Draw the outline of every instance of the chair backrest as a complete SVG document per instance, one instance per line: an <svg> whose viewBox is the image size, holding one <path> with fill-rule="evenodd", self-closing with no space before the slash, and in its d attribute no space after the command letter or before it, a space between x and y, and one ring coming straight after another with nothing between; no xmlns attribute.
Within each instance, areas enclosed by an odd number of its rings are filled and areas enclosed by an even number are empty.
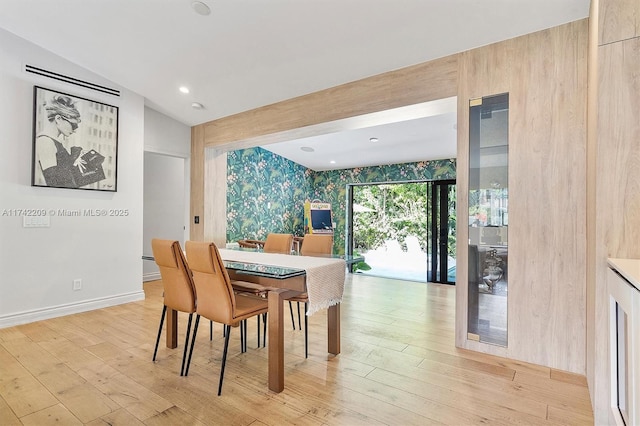
<svg viewBox="0 0 640 426"><path fill-rule="evenodd" d="M239 247L246 248L260 248L264 245L264 241L248 239L240 239L242 240L237 240Z"/></svg>
<svg viewBox="0 0 640 426"><path fill-rule="evenodd" d="M289 234L269 233L266 238L263 250L268 253L276 253L291 254L292 247L293 243L293 235Z"/></svg>
<svg viewBox="0 0 640 426"><path fill-rule="evenodd" d="M186 241L186 248L187 256L193 274L193 278L198 298L197 313L213 321L225 324L232 325L235 307L235 298L229 276L215 244L211 242L204 242Z"/></svg>
<svg viewBox="0 0 640 426"><path fill-rule="evenodd" d="M300 254L305 256L328 255L332 254L333 248L333 238L331 235L305 234L300 251Z"/></svg>
<svg viewBox="0 0 640 426"><path fill-rule="evenodd" d="M164 288L164 304L168 307L178 311L191 313L195 312L196 301L195 292L191 271L178 241L173 240L153 239L151 243L155 261L159 268Z"/></svg>

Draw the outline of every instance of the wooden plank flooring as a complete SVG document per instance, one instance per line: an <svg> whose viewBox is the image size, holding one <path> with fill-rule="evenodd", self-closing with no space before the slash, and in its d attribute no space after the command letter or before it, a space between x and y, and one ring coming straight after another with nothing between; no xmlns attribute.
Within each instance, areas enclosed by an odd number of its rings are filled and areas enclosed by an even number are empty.
<svg viewBox="0 0 640 426"><path fill-rule="evenodd" d="M167 350L162 339L156 364L151 361L161 308L162 283L158 281L143 284L147 298L143 301L0 330L0 423L4 425L187 425L421 425L438 424L461 425L485 424L500 425L593 425L593 417L585 378L539 366L458 349L454 346L455 287L402 281L358 275L348 276L342 308L342 353L335 358L326 353L326 312L309 317L309 359L304 358L304 332L292 329L288 317L285 326L285 391L277 395L267 390L267 350L256 347L256 320L249 322L249 352L240 354L238 329L233 329L222 396L216 395L222 350L221 325L215 325L214 340L209 342L208 323L202 321L188 378L179 376L187 315L180 314L179 348Z"/></svg>

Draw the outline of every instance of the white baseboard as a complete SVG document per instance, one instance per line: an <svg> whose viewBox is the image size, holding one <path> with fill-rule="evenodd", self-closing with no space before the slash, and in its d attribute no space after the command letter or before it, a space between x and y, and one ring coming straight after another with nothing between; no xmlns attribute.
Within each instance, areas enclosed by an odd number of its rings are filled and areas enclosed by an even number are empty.
<svg viewBox="0 0 640 426"><path fill-rule="evenodd" d="M151 273L147 273L143 274L143 282L153 281L158 280L162 279L161 278L160 272L153 272Z"/></svg>
<svg viewBox="0 0 640 426"><path fill-rule="evenodd" d="M98 309L137 301L144 300L145 296L144 291L137 291L135 292L95 299L50 307L0 316L0 328L4 328L67 315L89 311Z"/></svg>

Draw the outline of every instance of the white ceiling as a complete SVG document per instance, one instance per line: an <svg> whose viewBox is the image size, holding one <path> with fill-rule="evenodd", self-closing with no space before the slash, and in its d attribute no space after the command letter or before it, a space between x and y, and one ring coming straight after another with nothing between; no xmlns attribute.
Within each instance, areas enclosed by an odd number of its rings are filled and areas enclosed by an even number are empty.
<svg viewBox="0 0 640 426"><path fill-rule="evenodd" d="M212 9L209 16L197 15L191 7L192 0L0 0L0 28L7 30L143 96L147 106L190 126L320 90L587 17L591 0L201 0ZM326 147L330 156L361 158L363 164L325 167L319 169L361 166L376 154L388 159L383 164L396 161L395 156L415 151L409 162L443 148L433 141L439 134L445 140L454 123L447 113L398 125L326 136L298 143L320 146L313 157L324 163L329 159L319 154ZM327 147L334 136L340 141L337 145L358 150L350 154ZM384 151L381 147L390 140L406 143L401 150ZM379 147L374 149L367 141L372 135L380 138ZM191 102L201 102L205 108L197 111L191 107ZM184 95L178 91L178 86L187 86L191 93ZM367 146L354 146L354 140L366 140ZM444 155L446 150L433 155Z"/></svg>
<svg viewBox="0 0 640 426"><path fill-rule="evenodd" d="M268 150L317 171L403 163L417 161L455 158L457 141L457 98L453 97L389 111L382 114L371 114L358 120L347 120L352 129L289 141L271 144L264 146ZM313 148L313 152L304 151L303 148ZM378 138L373 143L370 138ZM342 122L340 128L346 127Z"/></svg>

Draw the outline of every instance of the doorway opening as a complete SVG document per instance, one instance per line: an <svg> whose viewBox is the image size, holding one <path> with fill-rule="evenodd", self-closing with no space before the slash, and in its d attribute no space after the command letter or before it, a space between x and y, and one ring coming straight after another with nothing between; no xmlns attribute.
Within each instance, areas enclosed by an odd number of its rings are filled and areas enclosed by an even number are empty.
<svg viewBox="0 0 640 426"><path fill-rule="evenodd" d="M355 253L364 256L366 264L372 269L354 271L367 275L422 282L434 282L454 284L456 276L455 244L456 228L455 201L455 179L444 181L428 181L396 182L348 185L347 190L348 201L347 216L347 253Z"/></svg>

